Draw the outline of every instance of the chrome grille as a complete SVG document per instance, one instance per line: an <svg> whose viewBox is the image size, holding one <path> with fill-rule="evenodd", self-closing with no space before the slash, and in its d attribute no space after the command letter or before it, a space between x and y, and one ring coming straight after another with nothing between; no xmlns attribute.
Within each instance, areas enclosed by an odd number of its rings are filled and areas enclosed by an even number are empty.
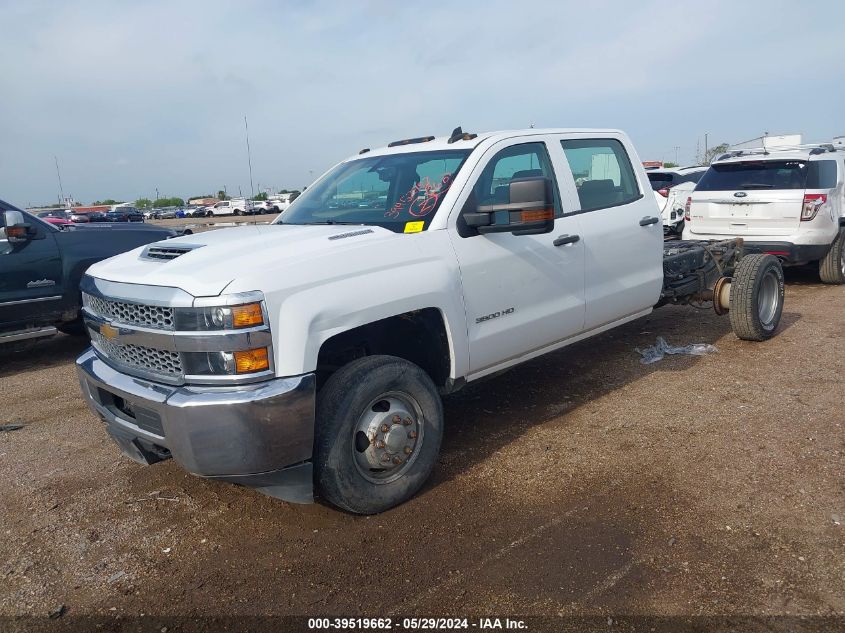
<svg viewBox="0 0 845 633"><path fill-rule="evenodd" d="M164 350L160 350L132 344L120 345L113 343L97 332L90 331L92 342L97 349L109 359L127 367L172 377L183 377L183 371L180 353Z"/></svg>
<svg viewBox="0 0 845 633"><path fill-rule="evenodd" d="M145 305L100 298L92 295L84 294L83 299L85 307L95 314L119 323L161 329L174 329L174 321L173 308L169 307Z"/></svg>

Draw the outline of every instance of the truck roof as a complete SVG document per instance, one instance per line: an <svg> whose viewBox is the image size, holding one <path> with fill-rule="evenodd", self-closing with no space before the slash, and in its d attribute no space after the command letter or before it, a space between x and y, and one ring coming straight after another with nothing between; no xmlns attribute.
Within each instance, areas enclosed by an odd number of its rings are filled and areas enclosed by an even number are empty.
<svg viewBox="0 0 845 633"><path fill-rule="evenodd" d="M427 136L410 139L405 143L395 140L396 145L363 150L357 155L351 157L346 160L351 160L363 155L382 155L428 151L436 151L460 149L473 149L485 141L493 142L515 137L555 134L588 133L602 136L623 134L618 129L568 128L526 128L524 129L504 130L465 135L465 138L449 143L450 136L431 137Z"/></svg>

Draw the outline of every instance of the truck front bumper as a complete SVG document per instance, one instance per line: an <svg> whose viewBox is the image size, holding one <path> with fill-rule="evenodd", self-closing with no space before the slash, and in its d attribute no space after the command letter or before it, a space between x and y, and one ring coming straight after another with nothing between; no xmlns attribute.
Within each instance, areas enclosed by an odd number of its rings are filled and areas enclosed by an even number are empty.
<svg viewBox="0 0 845 633"><path fill-rule="evenodd" d="M170 386L121 374L104 362L90 348L77 359L77 370L84 396L89 406L105 423L107 432L127 456L140 463L148 465L172 457L191 474L253 487L272 496L294 502L305 503L313 501L313 483L311 459L313 447L316 383L314 373L231 387Z"/></svg>

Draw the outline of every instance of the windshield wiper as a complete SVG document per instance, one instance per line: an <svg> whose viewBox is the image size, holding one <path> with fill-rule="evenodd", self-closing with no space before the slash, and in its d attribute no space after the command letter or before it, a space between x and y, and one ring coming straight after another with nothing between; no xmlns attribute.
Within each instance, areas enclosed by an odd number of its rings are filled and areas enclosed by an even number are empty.
<svg viewBox="0 0 845 633"><path fill-rule="evenodd" d="M770 189L775 187L771 184L761 183L745 183L740 185L739 189Z"/></svg>
<svg viewBox="0 0 845 633"><path fill-rule="evenodd" d="M307 222L302 224L311 225L359 225L363 226L365 224L361 222L352 222L332 220L325 220L327 221L313 222Z"/></svg>

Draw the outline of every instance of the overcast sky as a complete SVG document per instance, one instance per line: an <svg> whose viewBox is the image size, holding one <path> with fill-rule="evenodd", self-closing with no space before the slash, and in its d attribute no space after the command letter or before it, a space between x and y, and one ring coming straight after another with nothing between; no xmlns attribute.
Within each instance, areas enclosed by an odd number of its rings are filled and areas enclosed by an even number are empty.
<svg viewBox="0 0 845 633"><path fill-rule="evenodd" d="M0 197L19 206L56 202L58 193L54 156L58 157L65 194L84 202L110 197L117 199L211 193L225 186L230 194L250 193L243 115L249 119L254 187L298 188L345 156L404 137L447 134L458 124L469 132L535 126L622 128L631 135L643 159L674 160L676 145L681 163L690 163L706 131L711 144L742 141L764 133L803 133L806 141L826 140L845 133L845 1L742 1L650 2L552 1L406 2L154 1L76 1L0 0L2 51L0 65Z"/></svg>

